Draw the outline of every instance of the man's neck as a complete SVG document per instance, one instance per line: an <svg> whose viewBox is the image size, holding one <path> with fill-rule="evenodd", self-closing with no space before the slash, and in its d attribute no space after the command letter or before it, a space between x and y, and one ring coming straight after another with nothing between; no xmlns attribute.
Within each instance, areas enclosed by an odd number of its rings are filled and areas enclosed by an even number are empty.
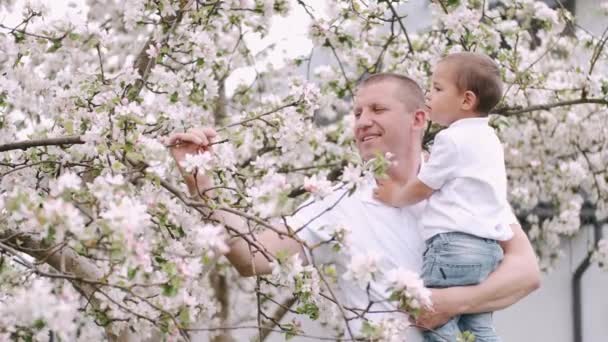
<svg viewBox="0 0 608 342"><path fill-rule="evenodd" d="M388 171L388 176L392 179L401 184L404 184L414 179L418 173L421 161L421 155L422 149L416 145L416 147L408 149L403 155L395 155L394 160L397 163L391 167Z"/></svg>

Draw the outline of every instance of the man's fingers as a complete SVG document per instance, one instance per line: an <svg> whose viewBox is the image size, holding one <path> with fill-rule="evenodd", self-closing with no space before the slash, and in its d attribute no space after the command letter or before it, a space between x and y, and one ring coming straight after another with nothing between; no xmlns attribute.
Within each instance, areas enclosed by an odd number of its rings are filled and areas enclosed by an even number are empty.
<svg viewBox="0 0 608 342"><path fill-rule="evenodd" d="M200 145L204 143L204 141L197 136L197 135L189 133L174 133L169 137L168 142L168 144L171 145L178 143L191 143L195 144Z"/></svg>
<svg viewBox="0 0 608 342"><path fill-rule="evenodd" d="M197 137L201 141L199 144L199 145L204 146L208 146L210 142L209 141L208 137L205 134L201 129L194 128L189 130L188 129L188 133L193 135Z"/></svg>
<svg viewBox="0 0 608 342"><path fill-rule="evenodd" d="M214 129L207 127L203 127L205 128L194 128L189 130L188 133L190 133L196 135L202 141L201 146L205 147L209 146L215 139L217 137L217 133Z"/></svg>
<svg viewBox="0 0 608 342"><path fill-rule="evenodd" d="M202 130L209 139L211 141L212 141L215 139L211 139L217 137L218 134L217 133L213 128L209 127L203 127Z"/></svg>

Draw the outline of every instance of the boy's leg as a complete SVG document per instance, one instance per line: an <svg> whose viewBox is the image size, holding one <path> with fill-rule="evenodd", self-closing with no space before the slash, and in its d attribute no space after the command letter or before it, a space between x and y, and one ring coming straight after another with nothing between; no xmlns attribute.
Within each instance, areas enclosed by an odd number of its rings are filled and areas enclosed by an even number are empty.
<svg viewBox="0 0 608 342"><path fill-rule="evenodd" d="M443 325L431 331L424 331L423 334L425 342L451 342L455 341L460 331L458 325L458 317L455 317Z"/></svg>
<svg viewBox="0 0 608 342"><path fill-rule="evenodd" d="M475 336L475 342L501 342L501 340L498 336L493 325L492 313L482 313L476 314L462 315L458 323L459 328L463 332L468 331Z"/></svg>
<svg viewBox="0 0 608 342"><path fill-rule="evenodd" d="M423 256L423 263L422 278L426 286L432 288L441 288L455 286L463 286L477 284L486 278L495 269L502 258L502 250L497 242L460 233L446 233L434 237L427 242L427 248ZM490 313L488 318L473 319L466 329L458 323L462 318L456 321L456 329L452 326L447 327L444 333L449 341L455 341L460 331L475 329L480 335L485 336L494 331ZM483 329L482 323L488 323L488 329ZM476 342L485 341L477 337ZM430 341L443 341L439 339Z"/></svg>
<svg viewBox="0 0 608 342"><path fill-rule="evenodd" d="M461 332L468 331L475 336L475 342L500 342L501 340L497 334L493 324L492 312L485 313L462 315L458 323ZM495 249L490 249L494 258L488 258L483 262L481 264L481 275L484 279L494 270L495 270L503 256L502 249L499 248Z"/></svg>
<svg viewBox="0 0 608 342"><path fill-rule="evenodd" d="M425 286L430 288L437 287L447 287L444 277L440 274L435 267L437 256L442 250L442 243L436 239L427 242L427 248L423 255L423 266L421 276ZM423 334L425 342L442 342L455 341L460 331L458 325L458 317L455 317L443 325L431 331L424 331Z"/></svg>

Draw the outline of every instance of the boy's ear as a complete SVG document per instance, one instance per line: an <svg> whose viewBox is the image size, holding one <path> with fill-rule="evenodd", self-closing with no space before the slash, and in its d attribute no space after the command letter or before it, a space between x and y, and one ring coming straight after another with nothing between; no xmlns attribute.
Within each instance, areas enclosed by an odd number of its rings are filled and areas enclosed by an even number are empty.
<svg viewBox="0 0 608 342"><path fill-rule="evenodd" d="M465 110L469 111L473 111L477 105L478 99L475 93L469 90L468 90L464 92L463 96L462 105L462 109Z"/></svg>

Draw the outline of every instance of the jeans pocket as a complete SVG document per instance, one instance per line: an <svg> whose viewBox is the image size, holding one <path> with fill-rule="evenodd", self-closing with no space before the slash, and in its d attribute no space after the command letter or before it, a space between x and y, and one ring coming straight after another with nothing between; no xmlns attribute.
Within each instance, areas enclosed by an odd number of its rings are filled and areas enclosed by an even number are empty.
<svg viewBox="0 0 608 342"><path fill-rule="evenodd" d="M430 268L426 270L424 280L427 287L445 287L456 286L473 285L479 283L481 280L481 273L482 265L480 264L453 263L435 262Z"/></svg>
<svg viewBox="0 0 608 342"><path fill-rule="evenodd" d="M427 247L426 245L423 253L422 256L425 257L426 257L431 248L430 244L429 246L428 244Z"/></svg>

